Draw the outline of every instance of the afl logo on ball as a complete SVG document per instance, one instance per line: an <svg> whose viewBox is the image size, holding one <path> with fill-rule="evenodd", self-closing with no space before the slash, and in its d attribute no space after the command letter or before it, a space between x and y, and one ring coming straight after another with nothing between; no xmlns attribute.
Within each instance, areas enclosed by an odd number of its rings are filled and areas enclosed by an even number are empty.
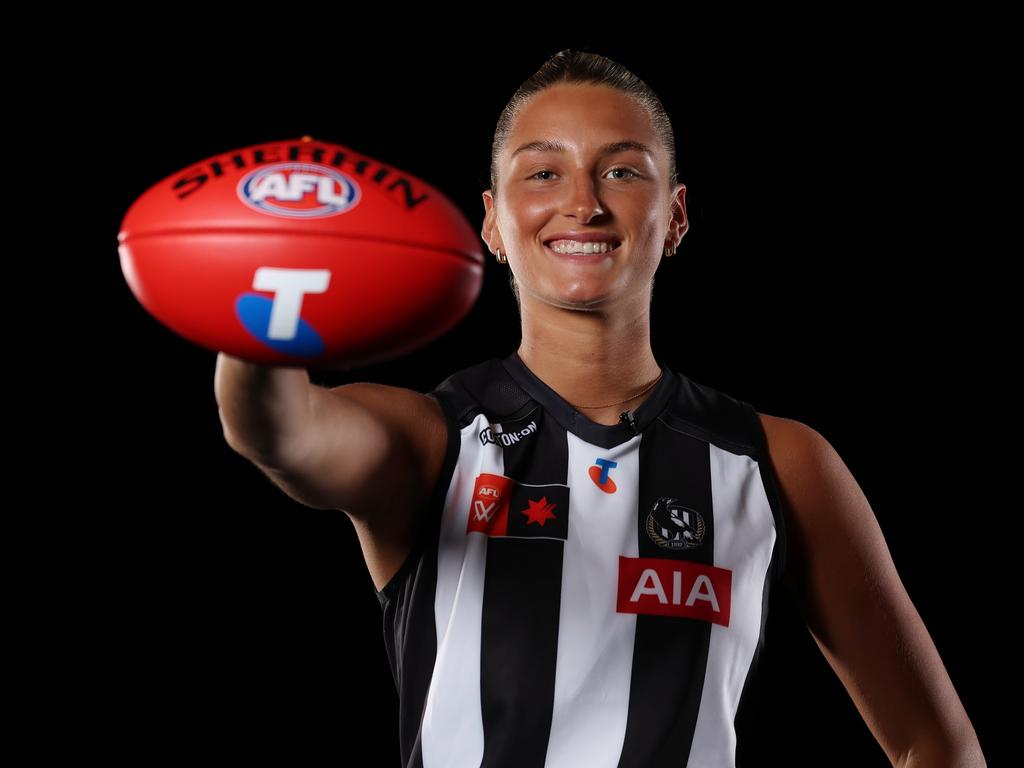
<svg viewBox="0 0 1024 768"><path fill-rule="evenodd" d="M359 187L353 179L336 169L323 165L294 162L282 162L261 167L242 177L237 185L237 193L240 200L249 207L268 214L303 219L324 217L346 212L358 204L360 197Z"/></svg>
<svg viewBox="0 0 1024 768"><path fill-rule="evenodd" d="M703 542L705 533L705 522L698 512L682 505L677 499L662 496L656 502L648 515L646 523L646 531L653 542L667 549L678 550L695 548Z"/></svg>

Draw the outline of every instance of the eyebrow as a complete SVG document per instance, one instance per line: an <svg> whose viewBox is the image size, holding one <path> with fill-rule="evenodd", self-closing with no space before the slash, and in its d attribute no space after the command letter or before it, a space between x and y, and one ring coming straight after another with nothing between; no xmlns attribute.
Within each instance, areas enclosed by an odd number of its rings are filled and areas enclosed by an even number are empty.
<svg viewBox="0 0 1024 768"><path fill-rule="evenodd" d="M514 158L522 152L529 151L564 153L568 151L568 147L563 143L552 140L536 140L522 145L513 152L510 159ZM633 150L652 155L651 149L643 143L633 140L621 140L604 145L600 149L600 154L604 155Z"/></svg>

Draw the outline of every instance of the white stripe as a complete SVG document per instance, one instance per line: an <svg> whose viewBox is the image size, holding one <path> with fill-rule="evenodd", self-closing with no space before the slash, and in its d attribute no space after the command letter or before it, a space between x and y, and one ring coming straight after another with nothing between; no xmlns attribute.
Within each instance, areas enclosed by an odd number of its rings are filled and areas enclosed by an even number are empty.
<svg viewBox="0 0 1024 768"><path fill-rule="evenodd" d="M586 442L567 431L570 498L568 537L565 544L553 711L545 768L616 767L625 737L637 614L616 612L618 556L638 557L637 516L640 435L612 449L604 449ZM598 457L618 462L609 474L618 487L612 495L600 490L587 473Z"/></svg>
<svg viewBox="0 0 1024 768"><path fill-rule="evenodd" d="M714 566L732 570L732 597L729 627L711 623L710 644L704 686L688 765L704 768L734 768L736 743L733 725L744 683L749 672L760 633L763 590L776 535L773 516L761 479L758 463L749 456L732 453L709 444L712 500L713 508Z"/></svg>
<svg viewBox="0 0 1024 768"><path fill-rule="evenodd" d="M487 542L487 536L480 533L466 534L468 514L477 475L483 472L504 474L502 446L492 443L481 445L478 433L489 425L484 414L479 414L474 421L461 430L461 449L445 502L438 547L438 568L434 608L437 633L437 652L433 674L426 699L421 741L424 768L478 768L483 757L484 737L481 708L480 670L482 610Z"/></svg>

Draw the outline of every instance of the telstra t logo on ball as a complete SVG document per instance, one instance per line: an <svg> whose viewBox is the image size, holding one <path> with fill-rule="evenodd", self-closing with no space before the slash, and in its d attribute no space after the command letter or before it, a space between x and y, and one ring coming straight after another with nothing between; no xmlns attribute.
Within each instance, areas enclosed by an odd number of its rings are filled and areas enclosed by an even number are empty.
<svg viewBox="0 0 1024 768"><path fill-rule="evenodd" d="M325 293L330 282L331 272L324 269L292 269L261 267L256 270L252 286L254 290L274 293L273 299L254 293L241 294L235 301L235 312L244 328L256 338L279 352L295 355L310 356L322 354L325 348L322 339L315 329L301 317L303 298L306 294Z"/></svg>
<svg viewBox="0 0 1024 768"><path fill-rule="evenodd" d="M617 485L610 476L610 470L618 465L616 461L603 458L597 458L594 465L589 468L589 475L597 487L603 491L610 494L615 493L617 489Z"/></svg>

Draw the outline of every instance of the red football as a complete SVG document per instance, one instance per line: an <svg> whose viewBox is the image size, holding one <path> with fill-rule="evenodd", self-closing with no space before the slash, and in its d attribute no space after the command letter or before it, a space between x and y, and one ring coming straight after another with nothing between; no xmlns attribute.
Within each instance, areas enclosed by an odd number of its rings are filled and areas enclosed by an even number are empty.
<svg viewBox="0 0 1024 768"><path fill-rule="evenodd" d="M466 315L480 293L483 276L481 240L457 206L429 184L401 170L342 146L304 138L254 145L205 159L153 185L128 208L118 237L121 268L131 290L146 310L170 329L196 344L258 363L346 369L398 357L442 335Z"/></svg>

